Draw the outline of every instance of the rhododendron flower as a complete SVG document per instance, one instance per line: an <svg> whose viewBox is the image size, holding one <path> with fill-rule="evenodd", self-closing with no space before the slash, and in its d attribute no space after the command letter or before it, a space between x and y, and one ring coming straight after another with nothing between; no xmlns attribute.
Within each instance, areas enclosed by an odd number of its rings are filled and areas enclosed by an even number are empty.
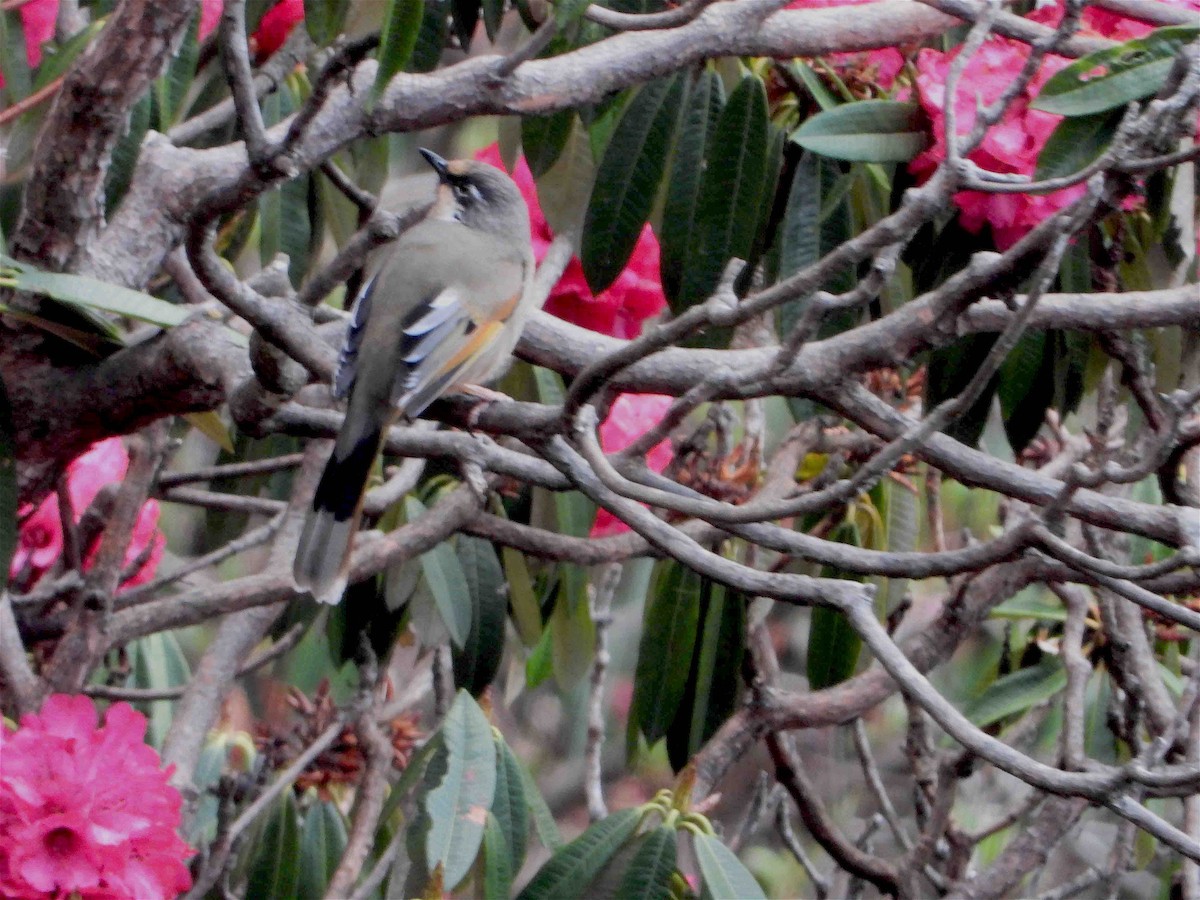
<svg viewBox="0 0 1200 900"><path fill-rule="evenodd" d="M198 33L198 40L203 41L217 29L223 8L223 0L201 0L201 10Z"/></svg>
<svg viewBox="0 0 1200 900"><path fill-rule="evenodd" d="M62 522L56 495L50 495L31 514L28 508L21 512L22 523L10 569L11 577L16 578L28 568L27 583L31 585L55 563L63 549ZM103 487L123 479L130 461L121 438L111 438L97 443L67 467L67 489L74 518L77 523ZM150 499L143 506L136 521L124 561L126 569L144 555L144 560L137 570L121 583L126 588L146 582L154 576L164 551L165 538L157 529L159 510L158 502ZM85 548L84 568L89 569L98 548L98 541Z"/></svg>
<svg viewBox="0 0 1200 900"><path fill-rule="evenodd" d="M59 0L30 0L18 8L20 15L28 65L32 69L40 65L42 57L41 45L54 36L59 4ZM5 85L2 71L0 73L0 89Z"/></svg>
<svg viewBox="0 0 1200 900"><path fill-rule="evenodd" d="M282 0L263 15L258 27L249 40L257 60L262 60L276 52L284 43L295 26L304 19L304 0Z"/></svg>
<svg viewBox="0 0 1200 900"><path fill-rule="evenodd" d="M1000 121L988 133L969 158L987 171L1033 176L1040 151L1062 117L1030 108L1030 104L1050 77L1070 63L1059 56L1047 56L1026 89L1015 98ZM1081 184L1047 194L991 194L974 191L959 192L954 199L961 212L960 221L967 230L977 233L989 224L998 247L1005 250L1038 224L1084 194L1085 186ZM1018 74L1030 51L1026 44L1003 37L989 37L969 61L960 80L954 101L959 134L967 134L975 123L977 101L987 105L996 100ZM924 48L917 56L917 91L920 104L932 123L932 144L909 164L912 172L926 178L946 156L944 106L946 77L959 49L947 53ZM1056 10L1048 10L1040 16L1035 12L1031 18L1056 16Z"/></svg>
<svg viewBox="0 0 1200 900"><path fill-rule="evenodd" d="M1123 16L1118 13L1100 7L1088 6L1084 11L1081 22L1081 31L1109 38L1121 42L1145 36L1155 27L1150 24ZM1200 13L1200 0L1162 0L1167 4Z"/></svg>
<svg viewBox="0 0 1200 900"><path fill-rule="evenodd" d="M177 833L181 818L181 795L167 783L173 768L161 769L158 754L143 741L147 719L124 702L112 705L99 728L93 701L85 696L51 695L38 714L24 715L16 731L0 726L0 747L4 777L0 781L0 896L28 898L136 898L146 900L174 897L192 885L185 861L193 852Z"/></svg>
<svg viewBox="0 0 1200 900"><path fill-rule="evenodd" d="M611 285L596 297L587 284L579 257L573 258L548 298L545 308L551 314L585 328L627 340L640 334L643 322L667 308L659 271L660 255L659 244L650 225L645 224L625 268ZM511 174L529 207L532 240L535 257L539 263L545 255L554 236L541 210L533 177L525 160L522 156ZM498 145L494 144L476 154L476 158L499 168L503 168Z"/></svg>
<svg viewBox="0 0 1200 900"><path fill-rule="evenodd" d="M601 448L609 455L625 449L660 422L670 407L674 398L669 395L624 393L620 395L612 405L606 418L599 428ZM591 537L603 537L621 533L629 530L628 526L605 509L599 509L590 533ZM673 452L669 438L664 440L652 447L646 456L646 464L653 472L662 472L672 458Z"/></svg>
<svg viewBox="0 0 1200 900"><path fill-rule="evenodd" d="M904 64L904 55L893 46L865 51L850 51L829 53L822 57L834 67L844 77L849 77L851 81L872 83L886 90L890 89ZM877 0L794 0L786 9L820 9L833 7L866 5Z"/></svg>

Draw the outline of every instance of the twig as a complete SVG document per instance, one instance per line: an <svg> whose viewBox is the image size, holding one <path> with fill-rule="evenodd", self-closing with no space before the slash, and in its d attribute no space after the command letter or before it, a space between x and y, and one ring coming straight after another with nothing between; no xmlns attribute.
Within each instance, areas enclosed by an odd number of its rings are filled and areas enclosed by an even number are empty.
<svg viewBox="0 0 1200 900"><path fill-rule="evenodd" d="M605 735L605 713L604 708L605 678L610 659L608 644L608 634L612 619L611 612L612 602L624 568L618 563L611 563L603 569L594 583L594 589L590 592L591 616L595 630L595 652L589 682L588 721L585 751L585 790L589 817L594 823L609 814L603 794L602 754Z"/></svg>

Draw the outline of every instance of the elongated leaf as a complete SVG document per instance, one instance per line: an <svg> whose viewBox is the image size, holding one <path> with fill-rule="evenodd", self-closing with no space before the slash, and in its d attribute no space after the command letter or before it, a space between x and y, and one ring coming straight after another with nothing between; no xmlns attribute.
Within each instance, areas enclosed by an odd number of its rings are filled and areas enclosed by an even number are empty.
<svg viewBox="0 0 1200 900"><path fill-rule="evenodd" d="M693 842L705 888L713 900L766 900L760 885L729 848L717 838L710 835L701 834L693 836Z"/></svg>
<svg viewBox="0 0 1200 900"><path fill-rule="evenodd" d="M918 103L886 100L865 100L844 104L816 114L803 123L792 135L792 140L808 150L828 157L851 161L882 162L908 162L920 153L927 143L927 131L922 122L920 107Z"/></svg>
<svg viewBox="0 0 1200 900"><path fill-rule="evenodd" d="M966 709L966 716L975 724L983 728L1006 717L1023 711L1054 696L1066 687L1067 677L1065 669L1057 659L1048 659L1036 666L1019 670L998 679Z"/></svg>
<svg viewBox="0 0 1200 900"><path fill-rule="evenodd" d="M501 26L507 0L482 0L482 15L487 36L489 40L494 42Z"/></svg>
<svg viewBox="0 0 1200 900"><path fill-rule="evenodd" d="M701 181L710 143L724 103L722 83L715 71L705 69L699 75L688 94L676 144L662 220L661 251L661 272L664 290L674 312L678 312L683 273L694 228Z"/></svg>
<svg viewBox="0 0 1200 900"><path fill-rule="evenodd" d="M40 294L81 307L106 312L165 327L177 325L191 315L192 311L141 292L100 281L91 277L68 274L43 272L0 255L0 267L7 270L5 277L11 277L15 289Z"/></svg>
<svg viewBox="0 0 1200 900"><path fill-rule="evenodd" d="M259 839L252 848L246 897L296 897L299 872L299 839L298 816L293 791L285 790L271 808Z"/></svg>
<svg viewBox="0 0 1200 900"><path fill-rule="evenodd" d="M637 837L634 842L637 846L615 895L622 900L668 900L671 896L671 881L676 865L676 829L661 826Z"/></svg>
<svg viewBox="0 0 1200 900"><path fill-rule="evenodd" d="M527 563L521 552L509 547L505 547L501 550L505 576L509 590L509 599L512 610L512 617L519 636L527 648L537 644L542 632L541 612Z"/></svg>
<svg viewBox="0 0 1200 900"><path fill-rule="evenodd" d="M351 0L304 0L304 19L309 35L317 46L322 47L331 43L342 30Z"/></svg>
<svg viewBox="0 0 1200 900"><path fill-rule="evenodd" d="M571 117L572 129L553 166L538 180L537 191L544 215L554 233L573 235L576 241L581 233L585 213L595 177L595 167L588 133L576 115Z"/></svg>
<svg viewBox="0 0 1200 900"><path fill-rule="evenodd" d="M472 610L466 576L450 542L443 542L420 556L424 579L454 645L459 648L463 647L472 627ZM416 520L426 508L414 497L405 497L407 521L411 522Z"/></svg>
<svg viewBox="0 0 1200 900"><path fill-rule="evenodd" d="M132 662L132 686L158 690L179 687L187 683L190 676L190 667L174 632L166 631L149 635L136 641L131 652ZM167 700L157 700L137 704L148 717L147 738L152 745L160 747L172 720L174 703Z"/></svg>
<svg viewBox="0 0 1200 900"><path fill-rule="evenodd" d="M488 812L483 839L483 897L505 898L510 896L514 872L512 865L512 857L503 831L494 814Z"/></svg>
<svg viewBox="0 0 1200 900"><path fill-rule="evenodd" d="M824 607L817 607L812 610L806 665L811 690L817 690L837 684L847 679L854 672L861 649L861 639L851 626L842 612ZM845 522L833 531L830 539L855 546L863 546L859 528L851 522ZM827 568L822 571L824 577L838 577L838 571ZM861 576L852 580L862 581Z"/></svg>
<svg viewBox="0 0 1200 900"><path fill-rule="evenodd" d="M930 354L927 370L925 405L929 409L962 392L978 369L979 361L987 355L996 339L996 335L976 334L965 336L947 347L941 348ZM983 431L998 382L998 376L993 378L975 403L944 429L945 433L957 440L970 446L977 444Z"/></svg>
<svg viewBox="0 0 1200 900"><path fill-rule="evenodd" d="M429 72L437 66L444 49L448 32L449 8L449 0L426 0L424 12L417 38L410 60L409 69L414 72Z"/></svg>
<svg viewBox="0 0 1200 900"><path fill-rule="evenodd" d="M25 45L21 18L16 9L0 8L0 55L3 59L4 87L0 89L0 94L5 100L4 107L8 107L31 94L32 82Z"/></svg>
<svg viewBox="0 0 1200 900"><path fill-rule="evenodd" d="M131 108L128 132L119 141L113 152L109 171L106 180L106 211L110 213L115 210L128 189L140 153L141 145L149 128L151 115L151 95L147 93Z"/></svg>
<svg viewBox="0 0 1200 900"><path fill-rule="evenodd" d="M493 681L503 655L507 604L503 572L491 542L462 534L458 539L457 553L468 589L461 602L469 602L471 606L471 626L462 648L455 648L452 657L455 685L477 696Z"/></svg>
<svg viewBox="0 0 1200 900"><path fill-rule="evenodd" d="M564 843L556 823L531 773L522 765L518 765L524 788L524 793L537 835L544 847L554 852L563 847Z"/></svg>
<svg viewBox="0 0 1200 900"><path fill-rule="evenodd" d="M521 145L529 168L535 178L540 178L553 167L559 158L571 136L575 123L576 113L571 108L543 116L527 116L521 119Z"/></svg>
<svg viewBox="0 0 1200 900"><path fill-rule="evenodd" d="M660 563L659 575L646 604L630 714L650 745L665 735L676 715L686 687L696 645L701 603L702 576L680 563L669 561Z"/></svg>
<svg viewBox="0 0 1200 900"><path fill-rule="evenodd" d="M758 78L747 75L733 93L721 114L712 140L711 149L700 187L693 241L689 247L681 291L680 307L688 307L708 297L717 285L720 276L730 258L747 259L752 248L757 225L766 166L767 134L767 107L764 87Z"/></svg>
<svg viewBox="0 0 1200 900"><path fill-rule="evenodd" d="M311 806L305 816L300 839L300 853L298 861L297 897L303 900L315 900L324 896L329 880L335 871L346 845L347 835L345 824L341 814L331 801L318 801Z"/></svg>
<svg viewBox="0 0 1200 900"><path fill-rule="evenodd" d="M579 19L590 4L592 0L555 0L554 4L555 10L555 19L560 31Z"/></svg>
<svg viewBox="0 0 1200 900"><path fill-rule="evenodd" d="M381 35L381 41L378 53L378 67L372 97L376 99L381 95L394 75L404 70L412 58L425 14L425 0L389 0L389 6Z"/></svg>
<svg viewBox="0 0 1200 900"><path fill-rule="evenodd" d="M479 851L488 814L493 801L496 779L496 749L490 725L474 700L465 691L460 691L441 728L446 754L446 772L440 784L426 796L424 807L431 822L425 842L425 857L429 872L440 864L443 868L445 885L450 890L467 875Z"/></svg>
<svg viewBox="0 0 1200 900"><path fill-rule="evenodd" d="M1023 335L1001 367L997 389L1005 432L1015 454L1020 454L1038 432L1054 396L1054 366L1053 341L1046 331L1035 331Z"/></svg>
<svg viewBox="0 0 1200 900"><path fill-rule="evenodd" d="M179 120L185 98L194 78L199 55L198 32L200 15L198 10L193 16L178 52L170 62L165 72L155 83L155 99L158 112L158 130L165 131Z"/></svg>
<svg viewBox="0 0 1200 900"><path fill-rule="evenodd" d="M688 756L694 755L735 711L741 687L740 675L746 640L746 597L714 582L709 601L704 609L701 638L697 653Z"/></svg>
<svg viewBox="0 0 1200 900"><path fill-rule="evenodd" d="M590 616L587 603L581 602L573 604L560 592L549 622L554 679L562 690L568 690L576 685L590 670L595 650L595 628Z"/></svg>
<svg viewBox="0 0 1200 900"><path fill-rule="evenodd" d="M553 855L519 896L520 900L566 900L570 898L586 896L587 885L617 850L631 836L638 826L639 814L636 809L625 809L606 817L593 825L579 837Z"/></svg>
<svg viewBox="0 0 1200 900"><path fill-rule="evenodd" d="M509 869L513 874L519 871L525 858L530 824L530 814L521 765L505 741L497 736L497 753L496 784L491 811L505 840L505 845L509 853Z"/></svg>
<svg viewBox="0 0 1200 900"><path fill-rule="evenodd" d="M822 195L821 169L817 156L806 151L797 163L791 186L779 240L780 246L779 279L783 280L817 261L820 256L820 234L819 223ZM779 320L780 337L784 337L790 332L806 308L811 298L807 295L788 302L782 308Z"/></svg>
<svg viewBox="0 0 1200 900"><path fill-rule="evenodd" d="M651 212L678 122L684 86L684 75L679 75L650 82L641 88L626 107L599 164L596 181L585 220L581 251L581 259L585 277L595 295L609 287L624 268Z"/></svg>
<svg viewBox="0 0 1200 900"><path fill-rule="evenodd" d="M1108 147L1124 113L1118 109L1085 116L1064 118L1055 128L1038 156L1035 178L1039 180L1063 177L1079 171L1099 158Z"/></svg>
<svg viewBox="0 0 1200 900"><path fill-rule="evenodd" d="M469 50L472 38L481 13L481 0L451 0L452 22L454 32L463 50Z"/></svg>
<svg viewBox="0 0 1200 900"><path fill-rule="evenodd" d="M1152 95L1161 88L1176 59L1186 46L1200 36L1200 27L1188 25L1157 29L1144 37L1079 58L1050 78L1032 104L1033 109L1069 116L1084 116L1123 106L1131 101Z"/></svg>
<svg viewBox="0 0 1200 900"><path fill-rule="evenodd" d="M16 548L18 532L17 521L18 500L15 463L16 459L10 403L4 383L0 378L0 595L7 588L12 558Z"/></svg>

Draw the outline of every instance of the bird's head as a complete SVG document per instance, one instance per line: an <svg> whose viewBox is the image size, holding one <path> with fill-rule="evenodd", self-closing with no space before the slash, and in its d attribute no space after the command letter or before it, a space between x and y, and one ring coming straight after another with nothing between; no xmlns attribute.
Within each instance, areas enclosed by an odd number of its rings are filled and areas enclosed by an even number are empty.
<svg viewBox="0 0 1200 900"><path fill-rule="evenodd" d="M431 211L431 216L460 222L470 228L507 237L529 234L529 220L527 206L517 186L507 174L491 165L473 160L446 160L429 150L421 149L421 153L437 173L440 182L437 199Z"/></svg>

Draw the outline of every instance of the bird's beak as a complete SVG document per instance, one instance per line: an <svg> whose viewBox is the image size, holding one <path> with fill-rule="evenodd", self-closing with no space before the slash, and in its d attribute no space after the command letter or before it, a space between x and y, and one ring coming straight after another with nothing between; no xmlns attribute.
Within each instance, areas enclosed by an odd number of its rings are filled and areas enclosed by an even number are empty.
<svg viewBox="0 0 1200 900"><path fill-rule="evenodd" d="M446 180L448 161L432 151L425 148L420 148L419 151L425 159L436 172L440 180Z"/></svg>

